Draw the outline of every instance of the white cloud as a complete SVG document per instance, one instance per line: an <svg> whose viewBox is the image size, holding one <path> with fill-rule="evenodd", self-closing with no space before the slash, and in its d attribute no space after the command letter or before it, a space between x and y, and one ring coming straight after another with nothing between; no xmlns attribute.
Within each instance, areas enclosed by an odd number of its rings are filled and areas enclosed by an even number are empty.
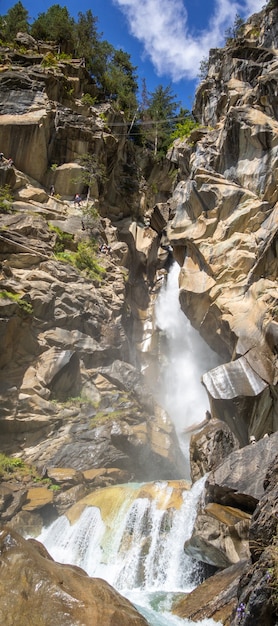
<svg viewBox="0 0 278 626"><path fill-rule="evenodd" d="M115 4L119 7L127 18L131 34L142 43L145 56L149 58L159 76L169 76L174 82L183 78L190 79L195 79L199 72L200 62L204 57L208 57L209 49L223 45L225 30L233 24L236 13L244 13L245 17L261 9L266 0L243 0L240 5L234 0L215 0L214 10L208 21L208 29L199 31L197 23L193 34L189 31L187 18L186 1L180 0L114 0Z"/></svg>

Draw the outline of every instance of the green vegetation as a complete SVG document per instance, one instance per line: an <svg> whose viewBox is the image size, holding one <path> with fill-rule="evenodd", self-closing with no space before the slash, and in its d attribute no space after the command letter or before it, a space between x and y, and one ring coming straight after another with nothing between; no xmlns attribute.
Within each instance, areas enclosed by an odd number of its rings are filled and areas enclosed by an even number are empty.
<svg viewBox="0 0 278 626"><path fill-rule="evenodd" d="M228 44L233 42L234 40L243 35L244 29L244 20L238 15L240 14L236 14L233 26L229 28L225 31L225 43Z"/></svg>
<svg viewBox="0 0 278 626"><path fill-rule="evenodd" d="M102 34L98 32L98 19L89 8L85 13L79 11L77 19L73 18L66 7L55 3L44 12L39 13L36 19L30 25L27 11L21 2L17 2L0 20L0 28L4 43L16 47L12 42L19 30L27 32L35 38L52 44L53 50L45 54L42 60L42 66L55 69L60 61L77 58L90 74L98 94L93 96L88 93L83 94L82 102L88 106L108 100L113 103L114 108L124 112L126 121L130 124L129 137L139 145L152 151L157 160L164 157L173 139L172 134L177 131L175 136L180 132L185 132L182 118L192 114L181 108L169 84L166 88L159 84L152 92L148 92L144 78L140 102L138 83L137 67L133 65L130 55L122 49L118 49L102 38ZM239 18L236 19L232 34L240 30ZM70 88L65 95L72 96ZM100 183L99 176L97 182Z"/></svg>
<svg viewBox="0 0 278 626"><path fill-rule="evenodd" d="M48 226L50 231L56 233L56 240L54 246L54 253L64 252L64 251L73 241L73 235L66 233L60 229L60 228L49 223Z"/></svg>
<svg viewBox="0 0 278 626"><path fill-rule="evenodd" d="M50 490L55 492L60 491L61 487L59 485L55 484L50 484L49 487Z"/></svg>
<svg viewBox="0 0 278 626"><path fill-rule="evenodd" d="M24 7L20 1L10 8L6 15L1 17L0 25L1 33L3 36L5 41L13 41L18 31L24 32L28 32L29 28L28 19L29 19L28 12Z"/></svg>
<svg viewBox="0 0 278 626"><path fill-rule="evenodd" d="M179 138L185 138L189 136L192 131L198 128L199 128L200 124L195 120L192 114L189 111L185 113L184 121L181 122L177 124L176 128L172 134L171 137L172 140Z"/></svg>
<svg viewBox="0 0 278 626"><path fill-rule="evenodd" d="M49 51L44 56L42 60L41 65L46 68L49 67L54 67L58 65L58 60L56 55Z"/></svg>
<svg viewBox="0 0 278 626"><path fill-rule="evenodd" d="M11 212L12 208L13 196L12 198L11 190L10 186L7 184L3 186L0 186L0 212L4 213L8 213Z"/></svg>
<svg viewBox="0 0 278 626"><path fill-rule="evenodd" d="M78 178L77 182L81 182L87 186L87 202L90 197L91 189L94 183L97 184L98 190L98 196L102 191L104 182L107 180L106 173L106 168L104 164L100 162L99 158L93 154L86 153L78 159L78 163L83 167Z"/></svg>
<svg viewBox="0 0 278 626"><path fill-rule="evenodd" d="M30 33L36 40L55 41L61 50L64 46L63 52L67 52L69 50L74 48L74 20L70 16L67 8L59 6L59 4L53 4L45 13L39 13L38 18L35 20L30 29Z"/></svg>
<svg viewBox="0 0 278 626"><path fill-rule="evenodd" d="M1 290L0 293L0 298L12 300L12 301L17 303L24 313L31 314L33 313L33 308L31 303L25 300L24 299L21 294L13 293L5 290Z"/></svg>
<svg viewBox="0 0 278 626"><path fill-rule="evenodd" d="M144 145L153 151L155 156L159 158L164 157L171 142L171 136L176 126L177 122L185 114L182 108L177 116L176 111L180 104L176 99L176 95L172 93L171 85L165 88L159 84L152 93L147 93L144 85L142 96L142 108L140 114L141 125L140 128L142 145Z"/></svg>
<svg viewBox="0 0 278 626"><path fill-rule="evenodd" d="M105 276L106 271L98 262L91 245L87 243L82 242L79 243L77 252L75 256L75 264L78 269L84 270L88 273L90 277L95 279L99 281Z"/></svg>
<svg viewBox="0 0 278 626"><path fill-rule="evenodd" d="M96 103L97 98L92 96L88 93L86 93L82 95L81 100L82 104L89 106L94 106Z"/></svg>
<svg viewBox="0 0 278 626"><path fill-rule="evenodd" d="M18 471L18 470L22 470L25 471L29 469L27 465L20 459L19 458L9 457L2 453L0 453L0 478L4 478Z"/></svg>
<svg viewBox="0 0 278 626"><path fill-rule="evenodd" d="M94 246L90 243L80 242L78 245L77 252L70 252L66 251L60 252L55 255L58 260L69 263L81 271L85 271L90 278L99 282L103 279L106 272L105 268L100 265L96 256Z"/></svg>

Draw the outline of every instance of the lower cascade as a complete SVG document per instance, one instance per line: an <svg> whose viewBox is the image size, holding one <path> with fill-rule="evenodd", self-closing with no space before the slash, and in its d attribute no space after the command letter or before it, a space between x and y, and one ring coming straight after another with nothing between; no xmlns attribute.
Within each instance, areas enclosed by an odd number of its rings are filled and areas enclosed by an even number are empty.
<svg viewBox="0 0 278 626"><path fill-rule="evenodd" d="M161 626L168 624L192 624L169 614L173 597L179 592L188 593L200 582L198 568L193 560L183 552L184 542L190 537L195 520L197 504L201 495L205 478L203 478L190 489L186 481L168 481L140 484L133 483L101 489L84 498L42 532L38 538L45 546L56 561L80 566L91 576L103 578L134 604L152 626ZM216 623L209 619L198 623L208 626Z"/></svg>

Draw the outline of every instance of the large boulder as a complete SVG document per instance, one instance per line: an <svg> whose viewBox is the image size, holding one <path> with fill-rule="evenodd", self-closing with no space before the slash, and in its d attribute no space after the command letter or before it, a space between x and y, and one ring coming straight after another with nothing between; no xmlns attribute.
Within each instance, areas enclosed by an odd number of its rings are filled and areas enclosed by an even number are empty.
<svg viewBox="0 0 278 626"><path fill-rule="evenodd" d="M270 466L274 461L277 454L278 432L267 438L264 438L256 443L253 443L239 450L233 451L224 462L208 475L206 486L206 501L241 508L246 511L253 513L259 500L264 496L264 484L266 468Z"/></svg>
<svg viewBox="0 0 278 626"><path fill-rule="evenodd" d="M211 565L217 568L223 569L240 561L245 560L250 558L249 537L250 515L239 509L212 503L198 511L191 538L185 544L184 548L186 553L197 561Z"/></svg>
<svg viewBox="0 0 278 626"><path fill-rule="evenodd" d="M236 606L236 593L239 580L245 566L245 562L241 562L228 568L223 572L217 573L205 581L194 590L178 601L172 609L173 613L181 618L195 622L204 619L213 618L218 624L218 621L225 626L229 626L231 615Z"/></svg>
<svg viewBox="0 0 278 626"><path fill-rule="evenodd" d="M84 626L129 626L147 626L147 622L137 611L130 602L118 594L109 584L102 580L90 578L81 568L69 565L63 565L54 562L42 544L34 540L25 540L15 532L6 527L0 531L1 560L0 595L0 611L2 623L18 626L29 626L32 622L44 626L69 626L80 624Z"/></svg>

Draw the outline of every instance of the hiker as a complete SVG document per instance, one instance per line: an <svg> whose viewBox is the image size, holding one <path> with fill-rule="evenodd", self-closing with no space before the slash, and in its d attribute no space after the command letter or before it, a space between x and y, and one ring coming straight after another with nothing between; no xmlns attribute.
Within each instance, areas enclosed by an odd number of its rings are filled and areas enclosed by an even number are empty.
<svg viewBox="0 0 278 626"><path fill-rule="evenodd" d="M55 192L55 190L54 185L51 185L50 188L50 196L54 196Z"/></svg>
<svg viewBox="0 0 278 626"><path fill-rule="evenodd" d="M0 161L2 162L4 159L4 153L2 152L0 152Z"/></svg>
<svg viewBox="0 0 278 626"><path fill-rule="evenodd" d="M76 195L75 193L74 200L74 205L76 205L77 203L78 207L80 207L81 201L81 196L77 193Z"/></svg>
<svg viewBox="0 0 278 626"><path fill-rule="evenodd" d="M12 167L14 164L14 163L11 157L8 159L8 167Z"/></svg>

